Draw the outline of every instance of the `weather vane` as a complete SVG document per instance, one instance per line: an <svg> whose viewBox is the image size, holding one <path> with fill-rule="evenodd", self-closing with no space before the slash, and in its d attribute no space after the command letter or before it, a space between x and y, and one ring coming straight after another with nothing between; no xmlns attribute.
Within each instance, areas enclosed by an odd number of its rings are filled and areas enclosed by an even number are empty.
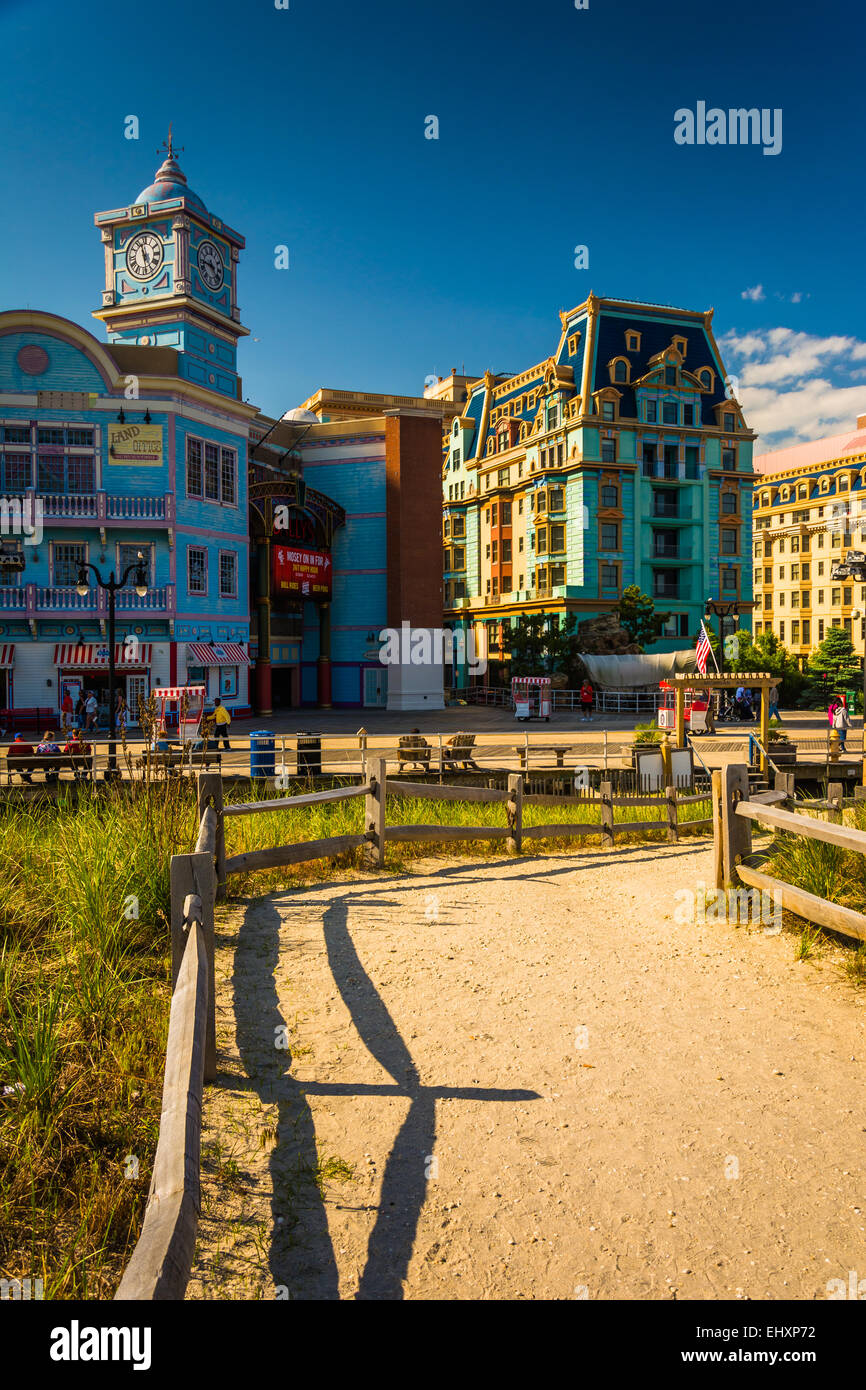
<svg viewBox="0 0 866 1390"><path fill-rule="evenodd" d="M163 142L157 151L158 155L166 153L168 159L173 159L176 153L182 153L185 147L178 147L176 151L173 145L172 128L172 124L170 121L167 142Z"/></svg>

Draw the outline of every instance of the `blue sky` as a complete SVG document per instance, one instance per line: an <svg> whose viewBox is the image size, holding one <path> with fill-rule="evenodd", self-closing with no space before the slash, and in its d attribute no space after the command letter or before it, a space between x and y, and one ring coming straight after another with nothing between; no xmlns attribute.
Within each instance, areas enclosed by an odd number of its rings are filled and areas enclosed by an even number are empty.
<svg viewBox="0 0 866 1390"><path fill-rule="evenodd" d="M295 405L319 386L418 394L427 375L451 369L519 371L550 353L558 341L558 312L594 293L715 310L715 324L748 417L766 448L847 429L866 408L863 251L862 90L863 11L854 4L739 0L714 8L679 1L591 0L586 11L565 0L412 3L408 0L293 0L281 11L269 0L180 0L164 7L0 0L0 34L6 78L0 90L1 159L5 207L0 307L41 307L94 327L104 263L92 212L129 203L152 178L170 119L191 188L248 239L238 282L243 320L253 335L239 349L246 396L272 414ZM759 145L676 145L674 112L712 106L782 109L782 153L766 156ZM289 246L290 270L274 269L274 247ZM574 269L574 246L589 247L589 270ZM139 118L140 139L124 140L124 118ZM439 139L425 139L425 117L438 116Z"/></svg>

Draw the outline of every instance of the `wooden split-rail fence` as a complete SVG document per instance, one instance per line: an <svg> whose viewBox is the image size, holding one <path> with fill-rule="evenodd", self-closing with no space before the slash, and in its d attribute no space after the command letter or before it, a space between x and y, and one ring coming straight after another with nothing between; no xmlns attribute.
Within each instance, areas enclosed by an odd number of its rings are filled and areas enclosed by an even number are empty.
<svg viewBox="0 0 866 1390"><path fill-rule="evenodd" d="M708 829L712 819L679 820L678 807L706 801L706 794L691 795L669 786L663 794L614 796L612 782L602 782L599 794L588 792L577 798L525 793L523 775L509 774L507 789L406 782L387 778L387 760L375 757L366 763L362 784L260 802L224 804L221 774L199 773L197 783L199 830L194 853L172 856L170 871L171 907L172 996L159 1137L142 1232L115 1296L119 1300L182 1300L193 1263L200 1205L200 1157L203 1085L216 1079L215 976L215 903L224 896L229 875L294 865L366 847L370 867L383 867L387 842L501 840L512 853L521 853L525 841L600 835L604 844L613 848L617 835L662 829L671 843L683 832ZM365 797L364 832L282 845L226 857L225 824L227 819ZM506 823L500 826L386 823L386 798L503 804ZM525 806L594 806L598 819L569 823L524 824ZM665 807L665 819L615 821L615 808Z"/></svg>
<svg viewBox="0 0 866 1390"><path fill-rule="evenodd" d="M712 773L715 887L721 890L736 890L740 883L767 894L779 894L782 907L795 915L858 942L866 942L866 915L822 898L763 871L758 865L771 856L771 850L753 851L752 826L830 844L848 852L866 854L866 833L843 823L843 785L830 782L826 799L795 800L794 774L780 770L772 790L751 792L747 766L729 765ZM827 812L827 821L815 818L810 811Z"/></svg>

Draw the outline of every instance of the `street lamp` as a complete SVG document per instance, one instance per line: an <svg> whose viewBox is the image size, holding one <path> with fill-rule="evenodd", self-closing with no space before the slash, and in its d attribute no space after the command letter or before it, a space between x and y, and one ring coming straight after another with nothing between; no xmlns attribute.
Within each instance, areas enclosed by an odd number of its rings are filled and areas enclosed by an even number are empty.
<svg viewBox="0 0 866 1390"><path fill-rule="evenodd" d="M116 748L116 721L115 698L116 677L115 658L115 604L117 591L125 587L130 578L134 574L133 582L136 595L142 598L148 593L148 586L143 553L139 550L136 562L128 566L120 580L116 580L114 572L105 580L93 564L88 562L81 563L76 590L80 597L87 597L90 587L86 570L92 570L98 587L106 591L108 595L109 698L109 733L107 778L117 777Z"/></svg>
<svg viewBox="0 0 866 1390"><path fill-rule="evenodd" d="M727 618L738 615L739 605L737 600L726 602L719 600L714 600L708 597L705 604L704 622L708 629L714 614L719 617L719 639L720 653L724 658L724 625Z"/></svg>

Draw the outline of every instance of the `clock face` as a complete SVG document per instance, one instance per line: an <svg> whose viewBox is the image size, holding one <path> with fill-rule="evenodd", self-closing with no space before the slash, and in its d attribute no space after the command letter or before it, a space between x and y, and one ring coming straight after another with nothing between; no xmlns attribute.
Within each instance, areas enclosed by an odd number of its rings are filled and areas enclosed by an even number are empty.
<svg viewBox="0 0 866 1390"><path fill-rule="evenodd" d="M126 253L127 269L136 279L145 280L154 276L162 267L164 256L164 247L161 239L152 232L146 231L136 235L128 244Z"/></svg>
<svg viewBox="0 0 866 1390"><path fill-rule="evenodd" d="M197 258L198 270L205 285L212 290L216 290L222 286L224 275L224 262L219 248L213 241L205 240L198 245Z"/></svg>

